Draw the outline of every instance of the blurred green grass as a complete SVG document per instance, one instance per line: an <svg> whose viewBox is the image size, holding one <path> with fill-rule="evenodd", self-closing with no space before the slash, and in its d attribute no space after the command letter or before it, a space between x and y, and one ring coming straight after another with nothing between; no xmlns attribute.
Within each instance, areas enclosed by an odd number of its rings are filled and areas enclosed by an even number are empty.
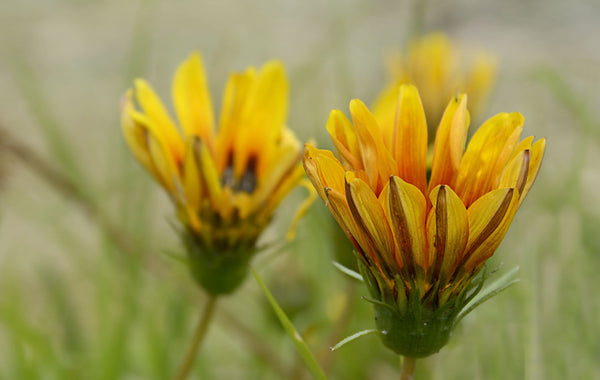
<svg viewBox="0 0 600 380"><path fill-rule="evenodd" d="M181 251L169 221L173 219L167 199L129 155L119 134L118 99L135 76L147 77L164 99L168 99L171 76L178 62L194 48L203 51L214 99L219 99L228 72L277 57L285 61L291 81L290 124L302 140L314 137L322 147L332 147L323 127L331 108L345 109L354 96L369 102L384 84L383 53L387 48L400 46L406 36L411 4L407 2L342 1L293 3L265 2L262 7L234 1L199 3L83 1L3 2L0 14L0 122L10 133L41 153L47 162L77 185L73 194L63 197L23 166L10 160L0 203L0 379L74 378L99 379L168 379L179 363L204 300L182 265L164 253ZM600 378L600 297L596 294L600 286L600 225L599 116L600 59L590 36L599 34L597 4L583 1L565 10L561 2L473 2L462 0L453 6L430 2L424 24L485 47L499 55L502 73L487 115L516 109L526 115L526 133L548 138L548 151L539 179L490 265L508 269L519 264L521 282L465 318L450 342L439 354L418 363L417 376L423 379L531 379ZM330 354L328 348L347 335L373 326L371 306L359 298L367 292L333 268L331 260L348 261L350 248L322 204L315 204L299 227L297 241L257 258L255 265L293 321L333 379L396 378L398 360L372 335ZM308 376L293 346L276 321L257 284L249 277L244 286L224 301L197 362L196 379L302 379ZM294 209L304 195L300 188L286 201L263 241L277 241L285 232ZM125 247L105 225L96 220L107 220L129 239ZM77 203L78 196L95 206L90 218ZM490 20L489 11L507 17Z"/></svg>

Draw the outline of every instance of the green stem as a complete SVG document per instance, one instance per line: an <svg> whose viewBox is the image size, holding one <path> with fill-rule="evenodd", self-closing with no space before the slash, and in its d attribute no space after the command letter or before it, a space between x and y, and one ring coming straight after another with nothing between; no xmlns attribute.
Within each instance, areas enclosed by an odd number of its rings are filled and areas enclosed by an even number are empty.
<svg viewBox="0 0 600 380"><path fill-rule="evenodd" d="M414 379L414 375L416 363L416 358L414 358L404 357L402 364L402 367L400 380L412 380Z"/></svg>
<svg viewBox="0 0 600 380"><path fill-rule="evenodd" d="M213 295L210 295L205 308L200 319L199 320L193 338L182 363L173 379L174 380L182 380L186 379L196 359L197 353L210 324L215 308L217 297Z"/></svg>

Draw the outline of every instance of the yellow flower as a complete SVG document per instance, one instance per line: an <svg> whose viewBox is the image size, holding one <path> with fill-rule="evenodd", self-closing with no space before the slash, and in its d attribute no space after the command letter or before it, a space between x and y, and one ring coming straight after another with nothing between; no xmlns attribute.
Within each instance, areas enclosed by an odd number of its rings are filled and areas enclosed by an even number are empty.
<svg viewBox="0 0 600 380"><path fill-rule="evenodd" d="M475 120L478 120L496 79L496 64L490 56L482 52L478 52L466 65L463 61L467 60L443 33L434 33L414 40L410 45L404 56L397 54L390 59L389 68L391 78L390 83L380 94L373 108L376 119L382 124L393 123L398 89L401 84L412 84L419 88L431 137L433 136L449 98L460 92L469 94L470 100L469 108ZM468 70L460 70L466 66Z"/></svg>
<svg viewBox="0 0 600 380"><path fill-rule="evenodd" d="M354 245L365 281L376 301L392 307L396 314L386 317L389 308L376 306L380 331L386 331L385 343L397 352L410 357L426 356L439 350L446 342L454 320L473 293L470 284L499 245L520 205L529 191L539 170L545 147L545 139L533 143L533 136L519 141L525 119L518 113L501 113L487 120L473 136L465 150L469 120L466 95L462 94L450 100L436 135L432 169L429 179L427 172L427 128L423 106L416 87L404 84L400 89L394 123L380 125L374 116L359 99L350 102L351 122L340 110L332 110L326 126L343 162L338 161L331 152L306 145L304 160L305 170L320 196ZM420 341L406 343L408 325L427 326ZM444 327L445 336L436 330L436 326Z"/></svg>
<svg viewBox="0 0 600 380"><path fill-rule="evenodd" d="M288 84L282 63L275 61L267 62L259 71L249 67L245 72L232 74L225 88L217 133L212 103L201 57L196 52L181 64L175 74L172 87L173 104L178 123L173 119L148 83L142 79L135 80L133 88L128 90L123 100L121 117L123 133L132 152L138 160L166 190L176 207L178 217L185 227L185 240L189 248L192 270L206 290L217 293L232 291L237 284L208 284L220 281L226 266L237 266L241 275L245 275L247 261L254 251L257 238L270 221L276 208L282 200L304 178L301 163L301 146L292 131L285 126L288 102Z"/></svg>

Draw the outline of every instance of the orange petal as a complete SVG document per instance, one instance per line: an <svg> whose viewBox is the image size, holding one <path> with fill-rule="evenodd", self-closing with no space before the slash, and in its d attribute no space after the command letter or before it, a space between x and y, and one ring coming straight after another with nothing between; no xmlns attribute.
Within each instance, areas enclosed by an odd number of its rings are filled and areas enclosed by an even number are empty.
<svg viewBox="0 0 600 380"><path fill-rule="evenodd" d="M190 57L181 64L177 70L173 81L172 90L172 94L175 110L185 134L198 136L204 140L212 149L212 144L214 129L214 119L212 103L207 83L203 62L199 53L192 53Z"/></svg>
<svg viewBox="0 0 600 380"><path fill-rule="evenodd" d="M454 272L461 258L468 241L469 235L469 227L467 211L462 201L458 196L449 186L444 185L440 185L432 190L430 197L433 207L428 218L427 225L430 256L430 263L431 273L434 279L438 277L442 287L448 281Z"/></svg>
<svg viewBox="0 0 600 380"><path fill-rule="evenodd" d="M415 186L404 181L400 177L392 176L389 182L389 190L387 193L387 197L383 199L385 213L400 252L404 265L408 266L410 271L414 273L417 265L426 270L428 261L427 254L425 230L426 212L427 205L422 192Z"/></svg>
<svg viewBox="0 0 600 380"><path fill-rule="evenodd" d="M515 214L519 204L519 192L512 188L502 188L490 192L474 202L468 210L469 230L469 240L466 247L465 254L461 261L464 265L467 273L471 272L486 260L491 257L501 242L509 227Z"/></svg>
<svg viewBox="0 0 600 380"><path fill-rule="evenodd" d="M373 114L377 121L381 129L385 145L390 152L393 150L393 137L400 86L398 83L394 82L385 88L378 97L371 108L373 110Z"/></svg>
<svg viewBox="0 0 600 380"><path fill-rule="evenodd" d="M398 176L407 182L413 184L423 192L426 190L426 169L427 147L428 142L427 137L427 126L424 109L416 87L409 85L401 85L395 119L392 154L397 164L398 170Z"/></svg>
<svg viewBox="0 0 600 380"><path fill-rule="evenodd" d="M522 203L531 188L537 177L542 161L545 151L546 139L541 139L533 144L530 150L531 154L528 175L527 180L525 184L524 189L520 197L520 203Z"/></svg>
<svg viewBox="0 0 600 380"><path fill-rule="evenodd" d="M330 151L317 149L309 144L305 144L303 163L306 173L313 185L324 202L328 201L325 192L325 188L329 186L339 192L343 193L344 189L344 175L345 171L339 162ZM322 164L325 169L319 168Z"/></svg>
<svg viewBox="0 0 600 380"><path fill-rule="evenodd" d="M364 231L358 226L353 217L347 202L345 194L330 188L325 189L327 200L326 205L344 232L352 242L359 253L367 255L378 263L382 261L374 247L372 241L369 240Z"/></svg>
<svg viewBox="0 0 600 380"><path fill-rule="evenodd" d="M469 115L467 109L467 96L461 93L459 96L451 99L444 113L437 132L435 143L431 177L429 185L429 191L440 184L446 184L452 187L460 166L465 146L469 122Z"/></svg>
<svg viewBox="0 0 600 380"><path fill-rule="evenodd" d="M353 122L358 139L361 151L362 165L368 176L370 187L378 194L388 180L388 177L396 172L395 164L390 153L385 147L379 127L376 120L362 101L355 99L350 102L350 110Z"/></svg>
<svg viewBox="0 0 600 380"><path fill-rule="evenodd" d="M363 169L362 158L357 136L350 121L340 110L332 110L327 121L327 129L335 146L345 163L355 170Z"/></svg>
<svg viewBox="0 0 600 380"><path fill-rule="evenodd" d="M467 207L484 194L491 190L511 157L519 139L523 126L524 119L520 113L501 113L491 118L483 124L470 141L461 162L456 182L456 191Z"/></svg>
<svg viewBox="0 0 600 380"><path fill-rule="evenodd" d="M356 223L360 229L364 231L365 236L388 266L400 269L397 265L395 258L395 249L393 236L387 222L383 209L373 191L365 182L358 178L355 178L350 171L346 177L346 197L348 205Z"/></svg>

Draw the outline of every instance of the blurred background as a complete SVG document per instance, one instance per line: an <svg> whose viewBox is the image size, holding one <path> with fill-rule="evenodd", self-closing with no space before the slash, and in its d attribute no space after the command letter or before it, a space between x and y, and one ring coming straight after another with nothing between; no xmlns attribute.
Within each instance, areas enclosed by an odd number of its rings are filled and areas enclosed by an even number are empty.
<svg viewBox="0 0 600 380"><path fill-rule="evenodd" d="M385 56L403 48L412 32L445 31L458 46L485 50L497 58L499 70L496 86L483 113L485 118L501 111L520 111L526 118L524 136L547 137L547 152L538 180L489 266L504 271L519 265L521 282L468 315L443 351L418 363L416 379L600 379L600 191L600 3L596 1L489 0L429 1L222 1L11 0L0 3L0 169L0 379L167 379L173 374L186 348L205 298L177 258L183 252L171 223L175 220L167 197L135 161L124 145L119 124L119 100L136 76L146 78L170 107L170 82L177 65L195 49L202 53L214 102L218 106L228 73L275 58L283 60L292 86L288 122L302 141L313 137L321 147L332 147L324 126L332 107L347 112L349 100L358 97L370 105L387 81ZM331 353L328 349L345 336L374 326L370 304L360 299L367 289L335 270L332 259L353 266L350 247L319 200L300 224L296 242L272 245L254 264L332 379L384 379L398 377L398 359L372 335ZM217 317L206 339L192 379L299 379L310 378L288 337L284 334L253 278L248 278L244 286L221 302ZM305 190L299 188L288 198L263 238L264 244L280 241Z"/></svg>

